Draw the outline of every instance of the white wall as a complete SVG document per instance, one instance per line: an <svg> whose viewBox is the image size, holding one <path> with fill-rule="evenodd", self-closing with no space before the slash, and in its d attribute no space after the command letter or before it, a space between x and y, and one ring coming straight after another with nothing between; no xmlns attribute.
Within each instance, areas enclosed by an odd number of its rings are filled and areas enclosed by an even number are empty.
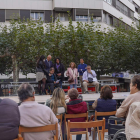
<svg viewBox="0 0 140 140"><path fill-rule="evenodd" d="M140 6L140 0L133 0L136 4Z"/></svg>
<svg viewBox="0 0 140 140"><path fill-rule="evenodd" d="M26 9L41 10L52 10L52 0L0 0L0 9Z"/></svg>
<svg viewBox="0 0 140 140"><path fill-rule="evenodd" d="M60 8L58 7L65 8L77 8L92 9L102 9L103 7L103 0L54 0L53 4L53 8Z"/></svg>

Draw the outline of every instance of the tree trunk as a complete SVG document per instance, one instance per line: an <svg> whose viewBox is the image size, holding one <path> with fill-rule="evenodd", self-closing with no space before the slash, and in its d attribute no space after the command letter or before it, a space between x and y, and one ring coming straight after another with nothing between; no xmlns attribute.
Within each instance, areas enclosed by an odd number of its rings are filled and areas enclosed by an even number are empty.
<svg viewBox="0 0 140 140"><path fill-rule="evenodd" d="M13 82L19 82L19 68L17 63L16 56L14 55L12 55L12 59L13 71ZM19 84L15 83L14 85L15 85L13 88L13 94L17 94L17 92L18 86L15 86Z"/></svg>

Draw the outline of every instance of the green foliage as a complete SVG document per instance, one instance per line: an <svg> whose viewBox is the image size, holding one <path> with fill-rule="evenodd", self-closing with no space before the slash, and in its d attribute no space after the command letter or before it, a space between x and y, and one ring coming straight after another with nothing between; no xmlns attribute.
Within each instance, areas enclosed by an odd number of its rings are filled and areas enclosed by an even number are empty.
<svg viewBox="0 0 140 140"><path fill-rule="evenodd" d="M73 25L70 15L69 16L69 22L68 26L64 26L59 20L55 23L49 23L44 26L43 22L39 21L15 21L11 21L9 26L0 26L0 55L8 54L8 57L0 58L0 72L3 73L11 72L13 67L12 62L10 56L14 55L16 58L17 64L19 68L22 72L26 74L30 72L35 72L36 62L38 58L42 55L46 55L50 54L53 56L53 60L57 57L59 57L66 68L69 66L69 63L74 61L78 66L79 62L79 58L84 58L86 63L92 66L92 68L96 71L98 75L130 70L132 72L140 72L139 54L140 48L140 26L136 29L132 27L126 30L125 25L121 26L117 28L107 29L101 30L101 26L96 24L95 26L94 22L87 23L77 22L76 26Z"/></svg>

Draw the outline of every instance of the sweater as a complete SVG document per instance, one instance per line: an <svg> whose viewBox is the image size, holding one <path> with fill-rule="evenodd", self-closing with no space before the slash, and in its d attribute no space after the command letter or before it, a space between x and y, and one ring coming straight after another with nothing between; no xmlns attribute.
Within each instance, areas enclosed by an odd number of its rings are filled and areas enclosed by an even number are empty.
<svg viewBox="0 0 140 140"><path fill-rule="evenodd" d="M37 102L33 101L28 101L21 103L21 105L19 106L20 116L20 125L21 125L25 127L37 127L44 126L52 124L54 124L59 121L58 120L55 115L50 108L44 105L38 104ZM53 139L55 132L56 131L49 131L45 132L31 133L27 133L23 134L24 139L27 140L53 140ZM58 132L60 135L60 127L58 123Z"/></svg>
<svg viewBox="0 0 140 140"><path fill-rule="evenodd" d="M74 100L69 100L71 101L67 103L67 114L77 114L86 113L88 109L87 108L87 103L83 101L80 99L72 99ZM70 122L85 122L86 120L86 118L71 118L67 120L70 120ZM70 131L85 131L85 129L77 128L79 129L73 129Z"/></svg>
<svg viewBox="0 0 140 140"><path fill-rule="evenodd" d="M12 140L16 138L17 138L18 134L18 128L20 124L20 116L18 106L18 104L12 100L8 99L5 99L1 100L0 98L0 140Z"/></svg>
<svg viewBox="0 0 140 140"><path fill-rule="evenodd" d="M99 98L99 99L96 100L94 104L93 102L93 107L95 103L96 105L95 111L96 110L98 112L109 112L116 111L117 104L116 100L112 99L107 99L107 100ZM98 116L97 118L98 120L102 120L104 117L106 121L105 125L105 128L108 129L108 118L111 116Z"/></svg>
<svg viewBox="0 0 140 140"><path fill-rule="evenodd" d="M80 76L83 76L83 74L86 70L87 64L79 64L78 67L78 71Z"/></svg>
<svg viewBox="0 0 140 140"><path fill-rule="evenodd" d="M137 92L133 94L131 94L124 100L119 108L116 113L116 117L120 118L123 117L127 117L127 113L128 115L130 105L134 102L140 102L140 91L138 92Z"/></svg>
<svg viewBox="0 0 140 140"><path fill-rule="evenodd" d="M126 120L125 127L125 131L127 139L127 140L136 139L140 139L140 102L135 102L130 105L130 106L128 115Z"/></svg>

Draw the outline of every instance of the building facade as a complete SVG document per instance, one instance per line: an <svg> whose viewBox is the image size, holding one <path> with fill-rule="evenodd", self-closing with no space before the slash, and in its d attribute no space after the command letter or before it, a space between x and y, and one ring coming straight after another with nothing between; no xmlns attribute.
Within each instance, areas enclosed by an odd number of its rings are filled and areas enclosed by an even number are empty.
<svg viewBox="0 0 140 140"><path fill-rule="evenodd" d="M18 17L27 19L28 18L33 20L37 20L40 18L46 23L50 22L54 22L59 18L61 22L65 23L63 24L68 24L68 15L67 10L70 14L73 21L91 22L91 16L93 16L93 20L95 23L99 23L103 26L114 26L120 23L120 18L123 24L127 27L131 26L133 22L138 25L139 25L140 4L140 0L0 0L0 23L8 23L12 18L17 19Z"/></svg>

